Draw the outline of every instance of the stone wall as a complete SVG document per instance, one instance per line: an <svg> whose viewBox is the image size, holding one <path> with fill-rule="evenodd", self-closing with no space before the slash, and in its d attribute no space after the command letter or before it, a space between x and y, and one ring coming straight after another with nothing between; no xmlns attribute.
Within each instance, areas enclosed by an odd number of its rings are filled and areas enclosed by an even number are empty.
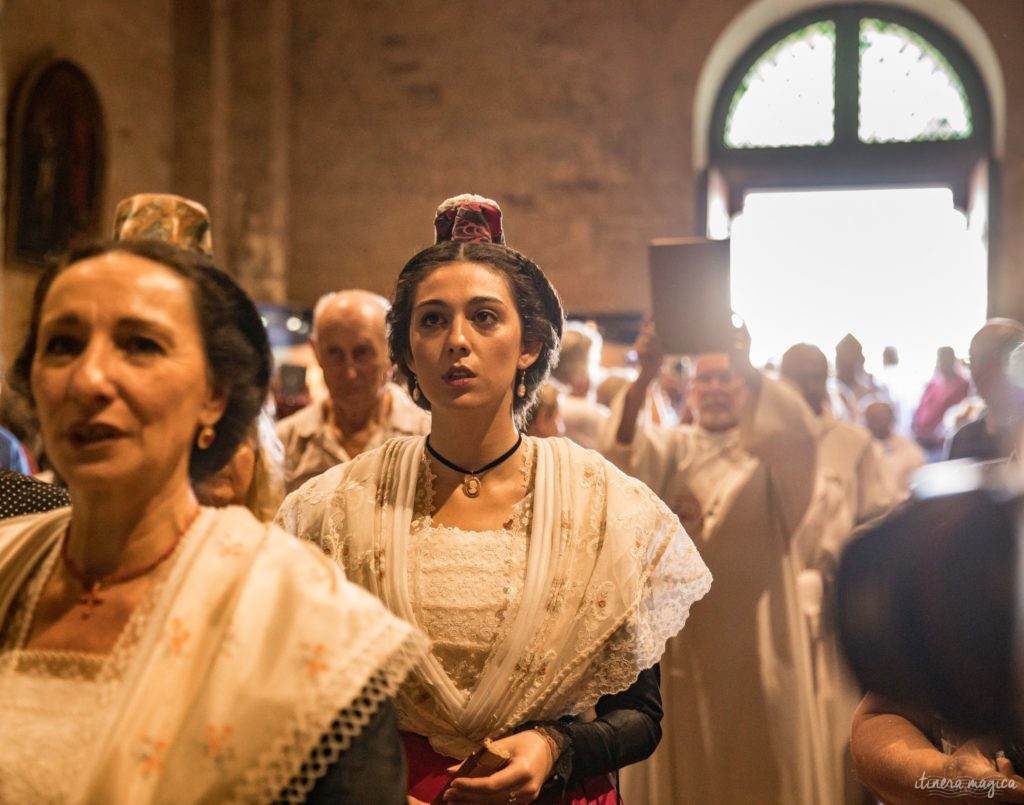
<svg viewBox="0 0 1024 805"><path fill-rule="evenodd" d="M324 291L352 285L388 293L399 268L415 250L430 243L432 210L444 196L472 190L502 201L510 244L532 256L548 270L572 312L638 311L647 309L646 242L655 237L695 234L696 177L692 158L694 102L700 72L722 31L748 6L747 0L632 0L626 4L597 0L527 0L483 6L470 0L139 0L131 5L113 0L4 0L0 29L4 89L8 94L33 61L50 53L81 63L99 91L107 116L108 154L104 228L115 200L138 190L175 190L207 203L213 215L217 255L259 299L310 304ZM1019 0L963 0L993 42L1005 80L1007 113L993 295L997 313L1024 317L1024 271L1017 270L1024 244L1024 3ZM0 351L10 359L36 272L8 264L3 274Z"/></svg>
<svg viewBox="0 0 1024 805"><path fill-rule="evenodd" d="M498 198L505 209L509 243L535 258L550 274L572 310L639 310L646 305L646 242L651 238L691 233L694 199L690 126L693 90L711 32L725 24L731 14L718 4L661 0L612 4L598 0L489 4L485 10L472 1L388 3L352 2L339 7L327 0L315 0L295 6L293 38L292 261L288 295L306 303L330 288L354 284L387 293L401 264L418 248L431 243L433 209L445 196L472 191Z"/></svg>
<svg viewBox="0 0 1024 805"><path fill-rule="evenodd" d="M90 78L99 95L105 116L107 163L101 234L109 233L114 203L124 196L145 190L170 190L172 90L171 75L172 53L170 33L171 0L138 0L129 4L118 0L5 0L0 11L0 61L4 94L10 100L18 83L37 62L50 58L67 58L78 64ZM11 360L22 337L31 294L39 269L5 261L2 288L0 349L6 361Z"/></svg>
<svg viewBox="0 0 1024 805"><path fill-rule="evenodd" d="M997 54L1006 84L1007 103L1005 137L1005 154L1000 166L1001 180L1001 207L997 222L993 284L990 293L994 315L1006 315L1024 321L1024 46L1024 4L1018 0L966 0L965 4L986 30Z"/></svg>
<svg viewBox="0 0 1024 805"><path fill-rule="evenodd" d="M711 2L656 0L622 3L587 0L489 4L485 12L472 0L334 3L329 0L308 0L294 7L292 39L293 105L289 298L307 304L327 289L356 285L387 293L400 266L416 249L430 242L432 208L445 196L466 190L496 197L504 206L510 243L537 259L549 272L571 310L594 312L647 310L646 243L650 238L696 234L696 181L692 158L694 102L698 76L715 42L747 4L746 0ZM1024 316L1024 271L1015 270L1024 246L1024 150L1024 4L1018 0L967 0L966 5L992 37L1005 79L1008 113L1002 188L1001 236L993 256L995 313Z"/></svg>

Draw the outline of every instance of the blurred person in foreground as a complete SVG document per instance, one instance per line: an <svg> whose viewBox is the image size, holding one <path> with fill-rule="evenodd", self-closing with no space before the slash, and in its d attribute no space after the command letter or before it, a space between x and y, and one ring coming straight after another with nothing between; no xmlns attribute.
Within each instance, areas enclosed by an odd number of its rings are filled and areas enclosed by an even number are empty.
<svg viewBox="0 0 1024 805"><path fill-rule="evenodd" d="M851 748L858 777L883 801L892 805L920 805L935 801L1024 803L1024 751L1019 704L1020 677L1019 564L1013 557L1019 553L1022 476L1017 463L960 461L931 464L918 473L913 501L892 516L859 536L845 551L839 568L836 616L849 662L868 692L853 718Z"/></svg>
<svg viewBox="0 0 1024 805"><path fill-rule="evenodd" d="M749 334L739 329L729 352L702 354L694 360L687 394L695 425L667 428L638 425L649 387L662 368L663 352L652 323L643 327L635 347L641 364L638 379L613 403L605 454L626 472L651 485L692 534L715 577L715 586L694 623L667 645L665 660L666 736L652 760L623 773L624 791L634 801L654 805L757 802L815 805L823 801L826 769L815 709L813 678L806 627L799 605L791 539L810 503L815 481L818 424L795 390L758 372L749 362Z"/></svg>
<svg viewBox="0 0 1024 805"><path fill-rule="evenodd" d="M285 482L287 492L296 489L309 479L368 450L375 448L394 436L423 434L429 431L429 415L414 405L402 388L391 381L393 366L388 356L385 320L389 306L386 299L369 291L350 289L324 295L315 306L310 342L323 373L328 396L279 421L276 429L285 451Z"/></svg>
<svg viewBox="0 0 1024 805"><path fill-rule="evenodd" d="M1024 803L1024 726L1019 705L1020 677L1020 572L1021 508L1024 484L1018 446L1017 454L1005 460L944 462L927 466L918 473L912 502L850 544L840 564L836 615L850 662L868 691L853 720L851 746L858 775L879 798L890 805L921 805L935 801ZM1024 346L1006 350L1021 335L1015 321L989 321L972 342L972 349L995 347L997 376L1013 390L1024 389ZM1008 393L1000 397L1001 413L1011 421L1024 415L1024 397Z"/></svg>
<svg viewBox="0 0 1024 805"><path fill-rule="evenodd" d="M73 506L0 524L0 800L7 802L403 802L403 765L390 698L423 648L422 637L345 579L332 564L242 508L200 508L191 487L218 470L234 452L265 398L270 368L269 348L259 314L240 288L204 256L154 241L125 241L84 250L42 276L34 298L28 335L15 363L13 379L36 407L46 450L69 489Z"/></svg>

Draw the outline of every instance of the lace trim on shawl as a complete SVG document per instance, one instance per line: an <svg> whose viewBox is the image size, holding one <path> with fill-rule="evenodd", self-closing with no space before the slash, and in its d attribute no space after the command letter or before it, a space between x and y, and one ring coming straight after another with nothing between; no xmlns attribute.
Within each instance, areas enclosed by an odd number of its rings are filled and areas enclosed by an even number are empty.
<svg viewBox="0 0 1024 805"><path fill-rule="evenodd" d="M528 718L555 718L568 714L579 714L593 707L601 696L621 692L634 683L641 671L654 665L664 653L667 640L683 629L692 605L707 593L711 585L711 576L692 541L673 537L679 521L644 487L643 494L651 499L656 516L636 521L627 515L624 522L608 524L608 528L633 529L637 531L636 550L646 549L643 535L661 534L661 544L645 564L644 574L637 586L637 598L620 619L613 623L603 623L604 598L614 590L598 587L588 591L579 611L585 625L579 640L595 648L591 651L579 650L573 660L552 679L537 699L542 715L537 715L538 705L516 711L511 721L517 724ZM529 673L539 666L541 677L548 660L556 652L544 648L543 635L538 635L523 659L524 672ZM645 596L655 566L662 582L654 582L660 588ZM558 605L557 592L548 606ZM545 702L557 703L550 713Z"/></svg>
<svg viewBox="0 0 1024 805"><path fill-rule="evenodd" d="M415 493L413 517L410 530L414 538L428 532L439 534L479 536L507 534L513 542L528 543L533 514L535 461L536 453L531 443L526 439L521 471L526 495L513 505L510 515L500 529L473 531L451 526L433 524L435 479L425 450L423 454ZM526 568L526 550L524 546L522 567L517 567L512 558L506 558L502 568L492 568L489 577L501 572L508 581L503 590L504 603L498 611L488 614L494 618L495 627L486 652L468 652L452 666L454 658L438 659L446 673L460 690L470 694L475 688L475 684L463 685L467 677L479 678L494 648L505 643L512 628L522 597L524 581L513 577ZM414 608L419 616L420 628L426 628L422 612L423 601L420 596L420 583L419 578L408 580ZM435 632L429 634L433 640L451 639L452 621L441 624L447 631L443 636ZM419 539L413 539L409 549L417 552L424 549ZM414 561L415 573L419 572L420 561Z"/></svg>
<svg viewBox="0 0 1024 805"><path fill-rule="evenodd" d="M234 802L278 802L303 804L317 782L342 753L348 749L385 702L395 697L402 682L427 650L428 642L422 634L412 631L405 634L398 646L381 666L369 655L363 655L361 664L349 664L343 675L325 685L323 693L296 713L280 738L265 752L256 766L246 772L233 798ZM351 676L365 674L367 682L361 693L339 712L332 700L338 698L337 691L348 689ZM409 628L403 623L389 625L387 633L377 636L374 644L394 640L396 634Z"/></svg>
<svg viewBox="0 0 1024 805"><path fill-rule="evenodd" d="M99 680L107 660L107 655L97 655L84 652L38 650L15 650L10 657L10 669L15 673L26 676L90 682Z"/></svg>
<svg viewBox="0 0 1024 805"><path fill-rule="evenodd" d="M638 602L628 621L612 629L602 640L602 645L591 664L601 671L582 686L569 706L569 712L579 714L593 707L602 696L621 692L635 682L640 672L654 665L664 654L667 641L681 631L688 619L692 604L704 597L711 587L711 577L695 548L690 544L682 554L674 557L664 556L661 560L678 566L684 586L670 597L660 595L656 612L652 610L642 614L643 602ZM552 686L556 689L565 685L565 680L555 679ZM638 662L637 657L652 658L650 662ZM565 678L569 678L574 669L566 669Z"/></svg>

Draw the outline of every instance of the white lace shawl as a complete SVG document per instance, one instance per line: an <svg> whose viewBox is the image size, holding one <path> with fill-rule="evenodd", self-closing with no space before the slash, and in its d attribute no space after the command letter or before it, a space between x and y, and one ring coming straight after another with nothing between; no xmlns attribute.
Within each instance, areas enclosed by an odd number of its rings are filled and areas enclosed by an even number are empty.
<svg viewBox="0 0 1024 805"><path fill-rule="evenodd" d="M434 656L428 655L404 685L397 699L402 728L427 736L436 750L461 758L484 738L500 735L526 720L547 720L588 710L601 695L622 691L662 656L666 640L683 628L691 605L709 590L711 575L676 517L643 484L622 474L598 454L558 438L532 440L537 453L533 519L522 599L506 637L495 646L475 689L469 695L457 689ZM294 534L314 542L343 565L351 578L381 598L394 613L415 623L408 587L407 551L417 478L424 445L423 437L398 438L312 480L285 499L277 521Z"/></svg>
<svg viewBox="0 0 1024 805"><path fill-rule="evenodd" d="M273 527L258 522L246 509L235 507L223 510L204 509L184 539L145 617L129 621L139 632L126 651L110 656L109 670L120 682L106 687L105 724L92 751L84 779L74 786L84 802L270 802L292 781L296 783L290 795L298 803L395 690L426 649L425 639L408 624L398 620L363 590L347 582L338 568L317 552ZM0 618L6 619L19 590L61 538L71 514L65 510L11 520L0 529ZM315 764L299 771L326 735ZM347 718L332 726L341 711Z"/></svg>

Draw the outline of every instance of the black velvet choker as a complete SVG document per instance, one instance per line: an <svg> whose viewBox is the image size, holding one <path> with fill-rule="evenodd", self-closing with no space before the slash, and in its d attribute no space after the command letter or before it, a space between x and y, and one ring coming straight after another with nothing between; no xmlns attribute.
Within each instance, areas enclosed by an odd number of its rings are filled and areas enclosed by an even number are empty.
<svg viewBox="0 0 1024 805"><path fill-rule="evenodd" d="M496 467L511 457L519 448L523 439L522 433L519 433L517 440L511 448L496 459L476 470L471 470L461 467L442 456L431 446L429 436L426 440L426 449L430 455L442 464L451 469L464 475L462 486L464 494L471 499L479 496L482 485L482 475L488 471Z"/></svg>

